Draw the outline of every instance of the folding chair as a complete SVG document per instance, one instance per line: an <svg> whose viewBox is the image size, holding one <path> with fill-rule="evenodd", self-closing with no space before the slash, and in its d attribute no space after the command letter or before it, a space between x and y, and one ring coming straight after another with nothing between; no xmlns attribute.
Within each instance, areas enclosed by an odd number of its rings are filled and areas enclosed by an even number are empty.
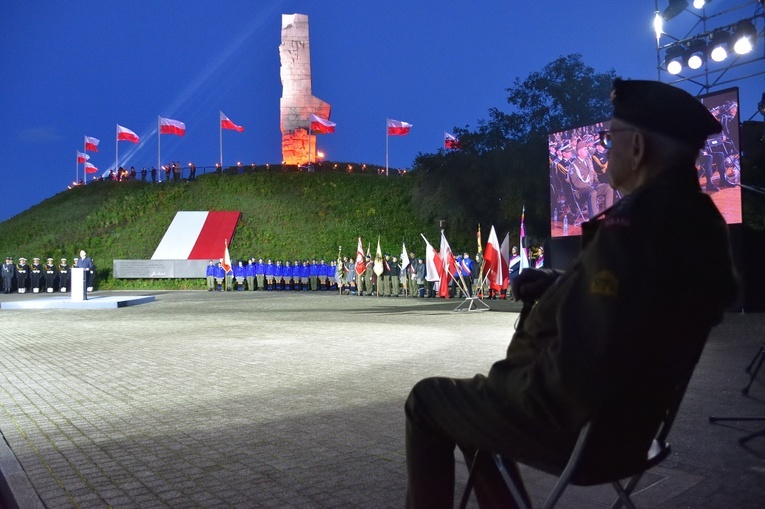
<svg viewBox="0 0 765 509"><path fill-rule="evenodd" d="M706 339L706 334L701 342L694 341L684 366L679 364L671 394L654 438L641 457L635 457L624 462L623 451L613 450L604 453L601 442L600 452L596 452L600 430L611 429L613 425L607 411L602 419L594 418L581 428L574 446L564 466L558 465L532 464L528 466L558 477L557 481L542 507L546 509L553 508L569 485L588 486L611 484L617 496L610 509L615 509L625 506L630 509L636 509L630 497L645 472L660 463L669 456L671 449L666 440L678 411L695 366L699 359ZM490 454L518 507L522 509L531 509L522 479L509 474L510 470L518 471L517 465L513 460L495 452L477 450L460 504L461 509L466 507L473 488L475 467L479 455ZM609 438L610 443L614 443L613 438ZM630 437L624 437L625 442Z"/></svg>

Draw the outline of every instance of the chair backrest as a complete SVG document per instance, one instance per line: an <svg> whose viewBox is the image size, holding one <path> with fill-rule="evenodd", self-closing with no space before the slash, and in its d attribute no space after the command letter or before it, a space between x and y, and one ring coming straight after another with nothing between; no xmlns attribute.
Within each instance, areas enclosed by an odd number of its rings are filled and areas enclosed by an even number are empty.
<svg viewBox="0 0 765 509"><path fill-rule="evenodd" d="M666 441L709 333L708 329L686 335L688 340L679 345L677 354L666 360L672 363L672 367L664 366L665 379L658 378L647 382L645 387L637 388L634 393L621 395L621 400L605 406L602 413L590 421L587 436L578 463L572 478L572 483L580 485L600 484L625 478L651 467L663 458L656 458L651 451L665 450L669 447Z"/></svg>

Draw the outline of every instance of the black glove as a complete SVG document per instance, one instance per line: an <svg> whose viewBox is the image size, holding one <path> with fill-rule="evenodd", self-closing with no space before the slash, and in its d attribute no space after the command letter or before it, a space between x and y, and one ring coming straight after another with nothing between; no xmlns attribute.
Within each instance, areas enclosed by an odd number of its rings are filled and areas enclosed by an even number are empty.
<svg viewBox="0 0 765 509"><path fill-rule="evenodd" d="M552 269L538 269L526 268L514 280L512 286L512 292L514 300L526 302L538 300L545 291L557 280L561 273Z"/></svg>

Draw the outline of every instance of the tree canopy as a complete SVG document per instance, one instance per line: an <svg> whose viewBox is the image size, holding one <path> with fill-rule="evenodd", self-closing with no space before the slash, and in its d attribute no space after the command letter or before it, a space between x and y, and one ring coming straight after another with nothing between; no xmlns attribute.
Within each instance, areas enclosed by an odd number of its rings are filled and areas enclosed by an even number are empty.
<svg viewBox="0 0 765 509"><path fill-rule="evenodd" d="M584 63L580 53L560 57L522 80L518 77L508 89L507 102L513 107L506 112L497 107L489 109L488 119L479 120L475 130L468 126L453 129L461 147L456 150L441 150L433 154L419 154L415 160L413 170L418 179L413 198L414 207L424 220L446 220L449 228L458 238L475 232L477 224L496 226L499 231L516 230L522 208L526 207L527 229L530 235L543 239L549 230L549 189L547 157L547 134L604 120L610 116L611 106L609 98L612 82L617 76L614 70L599 72Z"/></svg>

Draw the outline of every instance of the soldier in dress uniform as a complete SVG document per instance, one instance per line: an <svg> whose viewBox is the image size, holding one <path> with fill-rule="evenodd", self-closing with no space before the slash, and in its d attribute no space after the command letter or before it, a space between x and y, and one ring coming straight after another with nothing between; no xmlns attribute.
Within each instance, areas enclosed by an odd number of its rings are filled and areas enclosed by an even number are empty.
<svg viewBox="0 0 765 509"><path fill-rule="evenodd" d="M67 258L61 258L60 263L58 267L58 271L59 287L60 292L65 293L69 287L70 275L70 268L67 263Z"/></svg>
<svg viewBox="0 0 765 509"><path fill-rule="evenodd" d="M16 268L16 274L18 293L26 293L28 283L30 267L27 263L27 259L23 257L19 257L19 262Z"/></svg>
<svg viewBox="0 0 765 509"><path fill-rule="evenodd" d="M11 293L13 285L13 281L16 274L16 267L13 262L13 257L6 257L5 262L2 266L3 294L7 294Z"/></svg>
<svg viewBox="0 0 765 509"><path fill-rule="evenodd" d="M368 296L373 295L376 282L375 280L374 263L372 260L370 255L367 255L365 259L366 263L365 275L364 279L365 293Z"/></svg>
<svg viewBox="0 0 765 509"><path fill-rule="evenodd" d="M41 282L43 274L43 265L42 265L39 257L33 257L33 263L30 268L30 287L33 293L39 293L40 287Z"/></svg>
<svg viewBox="0 0 765 509"><path fill-rule="evenodd" d="M43 267L43 276L44 276L46 292L51 294L54 290L57 273L58 272L54 262L53 258L48 258L46 263Z"/></svg>

